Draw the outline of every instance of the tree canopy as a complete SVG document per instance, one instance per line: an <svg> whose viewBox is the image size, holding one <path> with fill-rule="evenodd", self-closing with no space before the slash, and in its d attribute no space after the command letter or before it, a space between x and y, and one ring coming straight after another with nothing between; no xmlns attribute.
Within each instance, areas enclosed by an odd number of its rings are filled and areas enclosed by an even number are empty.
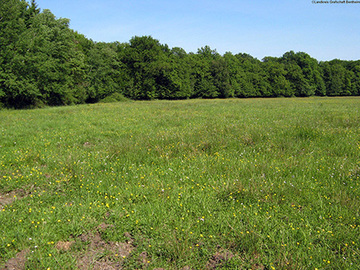
<svg viewBox="0 0 360 270"><path fill-rule="evenodd" d="M281 57L265 57L261 61L245 53L234 54L230 52L220 55L216 50L206 46L199 48L196 53L188 53L180 47L171 48L150 36L135 36L127 43L114 42L110 43L96 42L69 28L69 20L55 17L50 10L40 10L34 0L30 2L23 0L2 0L0 7L0 106L16 108L37 107L47 105L64 105L97 102L116 93L135 100L150 99L218 98L241 97L289 97L293 96L306 97L315 95L322 96L360 95L360 61L344 61L336 59L331 61L320 62L304 52L288 51Z"/></svg>

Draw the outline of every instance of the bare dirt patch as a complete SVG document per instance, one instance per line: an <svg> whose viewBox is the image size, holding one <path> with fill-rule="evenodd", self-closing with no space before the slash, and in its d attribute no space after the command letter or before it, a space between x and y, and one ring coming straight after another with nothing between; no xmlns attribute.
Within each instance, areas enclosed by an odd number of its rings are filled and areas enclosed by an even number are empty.
<svg viewBox="0 0 360 270"><path fill-rule="evenodd" d="M104 231L109 228L114 228L114 225L110 225L105 223L100 224L97 228L98 228L98 230Z"/></svg>
<svg viewBox="0 0 360 270"><path fill-rule="evenodd" d="M259 262L260 258L258 254L254 253L250 258L246 259L240 255L235 253L235 254L230 251L231 250L220 248L222 247L218 247L218 251L215 252L211 257L207 263L205 267L205 269L209 270L216 269L226 269L231 268L232 270L233 264L229 261L233 259L237 261L239 260L243 262L245 262L251 266L252 267L248 269L257 270L262 270L267 269L264 265Z"/></svg>
<svg viewBox="0 0 360 270"><path fill-rule="evenodd" d="M56 243L55 248L59 250L60 251L65 251L65 252L70 250L72 245L76 242L74 241L60 241Z"/></svg>
<svg viewBox="0 0 360 270"><path fill-rule="evenodd" d="M124 259L129 256L134 249L135 248L132 243L132 239L130 237L129 241L123 243L121 242L104 241L101 236L101 231L103 231L110 227L111 229L114 225L102 224L98 226L96 233L86 233L79 236L79 239L84 242L89 242L87 246L87 250L81 253L78 260L77 265L78 269L88 269L103 270L122 269L121 264ZM125 237L129 237L129 234L125 233Z"/></svg>
<svg viewBox="0 0 360 270"><path fill-rule="evenodd" d="M21 199L27 196L29 194L23 189L19 189L6 193L1 193L0 191L0 212L4 207L4 206L12 203L16 200Z"/></svg>
<svg viewBox="0 0 360 270"><path fill-rule="evenodd" d="M16 256L7 261L3 269L2 267L1 269L21 270L25 269L25 266L27 259L26 257L29 251L30 250L24 250L16 254Z"/></svg>
<svg viewBox="0 0 360 270"><path fill-rule="evenodd" d="M227 250L219 250L213 255L209 261L206 266L206 269L217 269L222 267L228 261L232 258L234 257L233 253Z"/></svg>

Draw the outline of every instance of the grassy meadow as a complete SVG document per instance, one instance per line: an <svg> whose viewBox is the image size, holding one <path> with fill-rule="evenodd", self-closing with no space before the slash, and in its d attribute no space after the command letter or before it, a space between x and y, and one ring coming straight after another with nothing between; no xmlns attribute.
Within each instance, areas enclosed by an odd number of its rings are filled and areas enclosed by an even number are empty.
<svg viewBox="0 0 360 270"><path fill-rule="evenodd" d="M144 101L58 107L30 110L1 110L0 115L0 268L16 265L20 269L294 269L359 269L360 259L360 97L350 98L303 98L158 101Z"/></svg>

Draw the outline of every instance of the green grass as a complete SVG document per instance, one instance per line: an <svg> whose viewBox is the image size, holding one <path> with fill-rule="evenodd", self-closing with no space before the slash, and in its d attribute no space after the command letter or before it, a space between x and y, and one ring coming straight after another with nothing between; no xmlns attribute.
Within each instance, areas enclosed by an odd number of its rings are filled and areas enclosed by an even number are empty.
<svg viewBox="0 0 360 270"><path fill-rule="evenodd" d="M22 251L26 250L25 267L29 269L86 269L102 265L116 265L124 269L188 269L335 269L358 269L360 262L360 216L360 98L329 98L281 99L244 99L134 102L87 105L18 111L0 110L0 190L2 197L15 197L9 204L4 204L0 213L0 268ZM71 243L71 248L59 249L59 243ZM129 246L126 252L118 246L125 243ZM89 263L81 266L81 260Z"/></svg>

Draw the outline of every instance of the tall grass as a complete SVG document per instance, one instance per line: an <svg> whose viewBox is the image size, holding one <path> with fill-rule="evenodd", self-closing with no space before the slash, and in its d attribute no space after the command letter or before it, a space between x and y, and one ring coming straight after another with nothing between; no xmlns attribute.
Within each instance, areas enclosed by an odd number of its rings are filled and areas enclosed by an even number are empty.
<svg viewBox="0 0 360 270"><path fill-rule="evenodd" d="M117 264L118 268L212 269L216 268L243 269L356 269L360 263L359 245L360 117L360 98L298 98L294 99L247 99L167 101L98 104L19 111L0 111L0 189L3 200L0 216L0 266L20 252L26 250L25 268L34 269L81 269L81 260L92 259L87 268L96 267L97 263ZM102 243L128 243L133 247L124 255L109 248L89 245L90 240L83 241L85 235L100 235ZM58 243L71 243L71 248L61 250ZM89 255L89 249L96 250L96 256Z"/></svg>

